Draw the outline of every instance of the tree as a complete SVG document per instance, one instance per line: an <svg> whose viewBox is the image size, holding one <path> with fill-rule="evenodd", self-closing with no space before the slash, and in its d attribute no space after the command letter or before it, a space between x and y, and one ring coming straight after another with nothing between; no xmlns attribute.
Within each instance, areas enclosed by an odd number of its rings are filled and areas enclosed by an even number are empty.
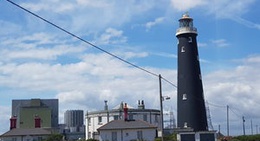
<svg viewBox="0 0 260 141"><path fill-rule="evenodd" d="M61 134L53 134L51 135L46 139L43 141L62 141L63 137L63 135Z"/></svg>

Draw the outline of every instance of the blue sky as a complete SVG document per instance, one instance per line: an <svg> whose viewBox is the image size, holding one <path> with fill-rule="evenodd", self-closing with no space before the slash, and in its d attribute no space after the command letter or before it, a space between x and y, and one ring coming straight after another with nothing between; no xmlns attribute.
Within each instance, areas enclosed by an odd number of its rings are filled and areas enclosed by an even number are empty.
<svg viewBox="0 0 260 141"><path fill-rule="evenodd" d="M213 127L217 130L220 124L222 133L226 133L226 105L231 106L230 119L230 135L242 134L242 115L246 120L246 133L250 135L250 119L254 126L254 133L256 133L256 125L260 124L259 104L260 98L260 92L259 88L260 80L259 70L260 66L259 42L260 32L259 1L255 0L188 0L184 1L174 0L163 0L159 2L155 0L132 0L126 1L114 0L110 1L102 0L95 1L85 0L41 0L37 1L19 0L13 0L18 4L107 51L156 74L160 74L172 83L177 84L177 40L174 33L178 27L178 20L187 10L194 21L194 26L199 30L197 38L202 70L205 98L209 103ZM158 78L146 73L104 53L77 39L70 36L4 0L0 4L0 97L1 101L0 106L0 133L3 133L9 129L9 119L11 115L11 99L50 98L58 98L60 106L60 123L63 123L63 113L70 109L82 109L87 112L103 108L104 100L108 100L110 109L123 101L135 107L138 100L145 100L146 108L159 108L159 101ZM172 97L170 101L164 101L164 112L173 111L176 117L176 88L163 80L163 95Z"/></svg>

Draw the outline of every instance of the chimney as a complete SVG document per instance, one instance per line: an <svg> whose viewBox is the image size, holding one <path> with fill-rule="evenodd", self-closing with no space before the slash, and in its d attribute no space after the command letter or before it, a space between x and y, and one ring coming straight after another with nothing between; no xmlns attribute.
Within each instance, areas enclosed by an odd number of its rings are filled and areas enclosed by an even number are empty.
<svg viewBox="0 0 260 141"><path fill-rule="evenodd" d="M16 116L12 116L10 119L10 130L14 129L15 127L16 129L17 117Z"/></svg>
<svg viewBox="0 0 260 141"><path fill-rule="evenodd" d="M143 99L140 104L140 100L138 100L138 109L144 109L145 107Z"/></svg>
<svg viewBox="0 0 260 141"><path fill-rule="evenodd" d="M35 128L41 128L41 119L37 114L34 119L35 121Z"/></svg>
<svg viewBox="0 0 260 141"><path fill-rule="evenodd" d="M124 120L127 121L128 119L128 112L127 103L125 103L124 108Z"/></svg>
<svg viewBox="0 0 260 141"><path fill-rule="evenodd" d="M145 109L144 100L141 101L142 109Z"/></svg>
<svg viewBox="0 0 260 141"><path fill-rule="evenodd" d="M104 103L105 103L104 110L108 110L108 106L107 102L109 101L105 100Z"/></svg>

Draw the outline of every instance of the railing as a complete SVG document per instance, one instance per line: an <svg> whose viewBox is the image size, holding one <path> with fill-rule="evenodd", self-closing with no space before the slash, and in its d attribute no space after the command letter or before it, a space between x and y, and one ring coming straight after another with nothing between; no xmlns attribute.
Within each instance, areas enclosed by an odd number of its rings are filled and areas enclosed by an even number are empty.
<svg viewBox="0 0 260 141"><path fill-rule="evenodd" d="M176 30L176 34L180 33L179 32L183 33L183 32L187 33L185 32L190 32L195 33L193 32L197 33L197 28L193 27L181 27Z"/></svg>

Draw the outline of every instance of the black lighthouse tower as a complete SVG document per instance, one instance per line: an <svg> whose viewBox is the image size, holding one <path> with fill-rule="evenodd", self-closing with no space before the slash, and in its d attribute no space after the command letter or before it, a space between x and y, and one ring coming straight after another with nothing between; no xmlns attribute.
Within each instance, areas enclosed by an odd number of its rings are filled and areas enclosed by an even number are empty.
<svg viewBox="0 0 260 141"><path fill-rule="evenodd" d="M199 131L207 131L208 129L206 113L204 98L200 67L197 43L196 39L197 35L197 29L193 25L193 20L188 14L184 14L180 20L179 18L179 27L176 32L176 36L178 39L178 87L177 91L178 95L177 104L177 124L179 128L183 128L192 129L196 132Z"/></svg>

